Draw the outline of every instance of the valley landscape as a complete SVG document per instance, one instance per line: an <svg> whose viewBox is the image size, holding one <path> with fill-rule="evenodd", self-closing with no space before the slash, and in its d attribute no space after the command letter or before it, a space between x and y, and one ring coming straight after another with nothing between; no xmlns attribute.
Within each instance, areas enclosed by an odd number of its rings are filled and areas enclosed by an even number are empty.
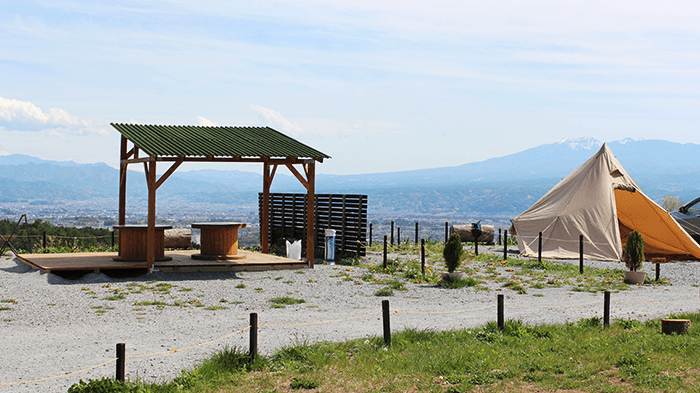
<svg viewBox="0 0 700 393"><path fill-rule="evenodd" d="M421 222L421 237L439 239L444 231L444 222L465 223L480 221L501 228L509 227L509 220L529 207L571 171L580 165L598 150L602 142L592 138L578 138L543 145L514 154L459 166L397 172L350 175L317 174L317 193L368 194L368 218L375 226L376 233L384 233L391 220L404 227L404 236L413 236L413 222ZM16 220L21 214L27 214L29 220L41 219L56 225L110 227L117 221L118 170L102 163L94 164L48 161L24 155L0 156L0 219ZM240 171L232 164L230 170L194 170L174 173L159 190L157 203L158 221L184 227L194 221L239 220L250 223L248 242L255 242L258 216L257 198L262 189L262 174ZM700 170L696 159L700 154L700 145L675 143L661 140L626 140L609 142L610 148L631 176L648 196L659 203L666 194L687 202L700 195ZM146 221L146 186L143 173L132 171L128 177L127 222L133 223ZM304 193L303 188L293 176L280 171L273 182L271 192Z"/></svg>

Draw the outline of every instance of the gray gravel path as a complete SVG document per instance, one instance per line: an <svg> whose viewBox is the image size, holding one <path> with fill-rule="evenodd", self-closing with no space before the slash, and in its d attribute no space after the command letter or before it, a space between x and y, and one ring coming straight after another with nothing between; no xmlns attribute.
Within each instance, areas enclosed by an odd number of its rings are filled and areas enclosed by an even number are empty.
<svg viewBox="0 0 700 393"><path fill-rule="evenodd" d="M39 382L15 385L3 384L48 378L80 370L114 359L116 343L125 342L129 357L182 349L220 338L247 327L251 311L258 313L260 325L289 325L348 319L367 314L371 315L334 323L300 326L259 327L259 349L264 354L298 342L337 341L382 335L381 300L389 298L392 311L391 330L471 328L496 319L496 293L506 294L506 319L520 319L530 324L559 323L602 315L602 293L573 292L570 287L538 289L529 288L525 296L490 283L490 291L473 289L447 290L424 284L406 284L407 290L384 299L373 295L380 287L359 279L367 270L358 267L318 265L312 270L203 274L155 274L125 279L114 279L102 274L90 274L79 280L70 280L33 270L13 258L0 258L0 315L2 319L0 392L65 392L69 386L80 380L114 375L114 363L75 375ZM643 286L613 294L612 319L643 319L663 317L671 313L696 312L700 306L698 283L698 262L666 264L661 273L673 284L668 286ZM248 336L246 332L207 345L162 355L126 359L127 378L154 381L172 380L180 370L189 368L225 346L248 349ZM303 299L307 302L274 309L269 299L284 296ZM587 266L622 268L619 263L586 261ZM136 305L141 302L159 302L181 306ZM369 259L380 262L380 255L370 255ZM653 265L646 264L649 273L653 275ZM123 299L105 300L121 294Z"/></svg>

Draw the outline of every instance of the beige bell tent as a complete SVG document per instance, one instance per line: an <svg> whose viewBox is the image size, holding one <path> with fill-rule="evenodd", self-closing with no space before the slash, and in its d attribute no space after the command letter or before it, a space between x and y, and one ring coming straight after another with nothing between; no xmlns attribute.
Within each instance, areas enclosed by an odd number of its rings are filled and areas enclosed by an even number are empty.
<svg viewBox="0 0 700 393"><path fill-rule="evenodd" d="M521 256L534 257L538 255L539 232L542 232L542 256L548 258L574 259L579 257L579 235L584 235L584 257L588 259L611 260L621 260L623 248L629 233L636 228L642 235L645 243L645 253L647 257L665 257L669 260L700 259L700 247L663 208L643 194L612 153L606 144L591 158L561 181L537 202L512 220Z"/></svg>

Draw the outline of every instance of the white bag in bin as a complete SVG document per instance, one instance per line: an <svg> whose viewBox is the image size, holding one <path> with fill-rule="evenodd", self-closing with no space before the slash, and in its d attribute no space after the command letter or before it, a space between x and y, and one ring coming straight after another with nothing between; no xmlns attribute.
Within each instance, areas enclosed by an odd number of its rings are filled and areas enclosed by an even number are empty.
<svg viewBox="0 0 700 393"><path fill-rule="evenodd" d="M291 243L287 239L286 241L286 256L290 259L301 260L301 240L296 240Z"/></svg>

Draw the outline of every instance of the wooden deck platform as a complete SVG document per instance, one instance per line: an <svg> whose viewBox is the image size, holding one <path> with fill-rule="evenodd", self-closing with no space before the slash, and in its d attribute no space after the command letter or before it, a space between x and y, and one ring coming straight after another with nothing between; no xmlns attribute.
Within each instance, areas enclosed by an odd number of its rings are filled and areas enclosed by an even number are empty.
<svg viewBox="0 0 700 393"><path fill-rule="evenodd" d="M244 258L233 260L198 260L190 257L194 254L199 254L199 250L182 250L180 251L166 251L165 255L172 258L172 260L159 262L155 262L154 270L162 272L226 272L295 269L305 268L309 265L304 261L290 259L273 255L241 250L237 251ZM114 261L113 258L117 256L117 252L95 252L91 253L30 254L17 256L24 263L48 273L54 271L91 271L129 269L147 269L146 262L132 262Z"/></svg>

